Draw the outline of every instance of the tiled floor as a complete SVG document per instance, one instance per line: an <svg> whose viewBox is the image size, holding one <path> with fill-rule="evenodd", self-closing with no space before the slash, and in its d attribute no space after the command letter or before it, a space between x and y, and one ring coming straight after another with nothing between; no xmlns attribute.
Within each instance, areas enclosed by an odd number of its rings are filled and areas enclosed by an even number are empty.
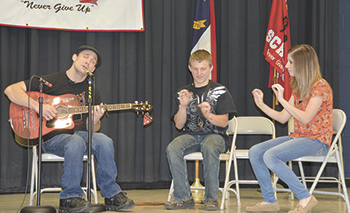
<svg viewBox="0 0 350 213"><path fill-rule="evenodd" d="M125 212L143 212L147 213L168 212L190 212L195 213L200 212L204 212L202 204L197 203L194 208L174 211L167 211L163 205L167 198L168 193L168 189L162 189L158 190L126 190L127 196L131 198L135 201L136 205L134 208ZM245 206L252 205L262 200L260 192L255 188L241 188L241 206L237 207L237 200L234 194L231 194L225 205L225 210L221 210L217 212L239 212L237 213L245 212ZM345 203L343 198L334 196L315 194L315 196L318 200L318 204L312 211L312 213L340 213L347 212ZM24 198L24 194L2 194L0 197L0 213L13 213L18 212L22 209L21 205ZM281 208L280 212L287 212L295 207L298 202L297 198L294 201L290 200L288 193L278 192L277 196L279 204ZM58 210L59 202L59 193L41 193L41 206L52 206ZM29 196L27 195L22 206L25 207L29 205ZM198 193L194 193L194 196L203 197L203 192L199 191ZM99 194L99 204L104 202L103 198ZM326 189L331 191L336 189ZM221 198L221 192L218 197ZM36 197L35 202L36 204Z"/></svg>

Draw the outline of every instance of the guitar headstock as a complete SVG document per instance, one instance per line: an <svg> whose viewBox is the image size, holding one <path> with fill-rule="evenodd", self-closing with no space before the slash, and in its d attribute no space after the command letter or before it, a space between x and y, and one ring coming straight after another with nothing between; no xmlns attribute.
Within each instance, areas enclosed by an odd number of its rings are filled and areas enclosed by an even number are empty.
<svg viewBox="0 0 350 213"><path fill-rule="evenodd" d="M147 102L149 101L143 102L145 103L136 101L134 102L136 103L132 104L132 109L136 111L137 114L140 114L140 112L143 116L143 125L145 126L149 124L153 121L153 117L150 114L151 110L152 112L153 107L152 105Z"/></svg>
<svg viewBox="0 0 350 213"><path fill-rule="evenodd" d="M131 105L133 106L131 108L136 111L137 114L144 114L146 112L151 112L153 108L153 106L152 105L147 102L149 101L143 102L141 102L135 101L135 103Z"/></svg>

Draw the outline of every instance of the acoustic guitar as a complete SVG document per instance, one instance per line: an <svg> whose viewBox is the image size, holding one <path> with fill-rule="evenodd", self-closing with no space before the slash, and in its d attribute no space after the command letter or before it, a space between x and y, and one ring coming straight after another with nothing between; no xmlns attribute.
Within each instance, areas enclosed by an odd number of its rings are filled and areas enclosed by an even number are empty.
<svg viewBox="0 0 350 213"><path fill-rule="evenodd" d="M47 121L44 117L42 124L42 132L43 136L53 131L61 129L73 129L75 125L73 118L74 115L81 115L84 113L88 113L88 106L80 106L80 102L75 94L66 94L58 96L54 96L45 94L42 94L43 100L43 104L49 104L56 108L57 112L57 118ZM9 112L10 119L9 120L11 127L14 132L16 142L23 146L33 146L38 145L39 131L39 117L35 110L11 102ZM109 111L132 110L136 111L137 114L143 114L143 124L146 125L152 122L153 117L149 114L153 108L147 101L144 103L135 101L135 103L113 104L103 106L107 112ZM35 100L39 100L40 92L33 91L28 94ZM27 140L27 139L29 139L29 144Z"/></svg>

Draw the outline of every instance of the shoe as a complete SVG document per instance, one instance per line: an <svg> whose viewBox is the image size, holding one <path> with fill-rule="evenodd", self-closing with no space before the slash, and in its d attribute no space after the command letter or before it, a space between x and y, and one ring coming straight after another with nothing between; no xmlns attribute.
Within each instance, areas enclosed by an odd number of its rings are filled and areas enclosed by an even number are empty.
<svg viewBox="0 0 350 213"><path fill-rule="evenodd" d="M311 198L307 205L304 208L303 206L299 204L292 210L287 213L306 213L312 209L317 203L318 202L316 198L312 195L311 194Z"/></svg>
<svg viewBox="0 0 350 213"><path fill-rule="evenodd" d="M249 211L254 211L252 212L259 211L279 211L280 209L280 208L277 202L273 202L275 203L265 204L267 205L262 205L259 203L256 204L252 206L246 207L246 210Z"/></svg>
<svg viewBox="0 0 350 213"><path fill-rule="evenodd" d="M92 211L92 207L91 203L82 198L78 197L80 198L72 198L64 199L60 199L59 213L65 213L82 212L88 212Z"/></svg>
<svg viewBox="0 0 350 213"><path fill-rule="evenodd" d="M174 210L186 208L190 208L194 206L195 205L192 195L186 200L184 201L174 201L176 200L169 202L165 203L164 207L168 210Z"/></svg>
<svg viewBox="0 0 350 213"><path fill-rule="evenodd" d="M134 201L126 197L126 193L125 192L121 192L111 198L105 198L105 205L106 211L119 211L133 208L135 206Z"/></svg>
<svg viewBox="0 0 350 213"><path fill-rule="evenodd" d="M217 200L213 201L210 201L206 200L204 202L204 210L207 211L214 211L219 210L219 205Z"/></svg>

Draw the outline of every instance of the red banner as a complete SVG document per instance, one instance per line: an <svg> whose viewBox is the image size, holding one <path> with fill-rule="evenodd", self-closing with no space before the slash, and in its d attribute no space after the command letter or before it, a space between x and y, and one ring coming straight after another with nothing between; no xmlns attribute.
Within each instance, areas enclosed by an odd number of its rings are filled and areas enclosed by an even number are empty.
<svg viewBox="0 0 350 213"><path fill-rule="evenodd" d="M271 8L270 16L265 43L264 51L263 53L267 62L270 63L270 73L269 88L275 83L281 84L284 88L284 99L289 100L291 94L290 83L290 77L289 73L285 67L287 63L287 51L291 48L290 35L290 27L288 13L287 4L287 0L273 0ZM276 74L277 82L274 81L273 78ZM274 69L277 71L274 76Z"/></svg>

